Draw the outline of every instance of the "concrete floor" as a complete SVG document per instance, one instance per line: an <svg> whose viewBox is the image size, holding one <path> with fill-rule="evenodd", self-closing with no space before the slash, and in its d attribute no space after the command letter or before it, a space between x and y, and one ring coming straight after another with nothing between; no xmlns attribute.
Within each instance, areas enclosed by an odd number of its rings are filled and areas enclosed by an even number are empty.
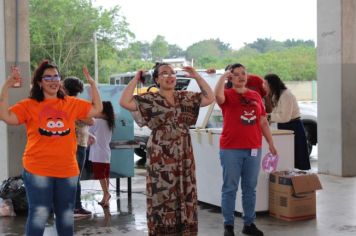
<svg viewBox="0 0 356 236"><path fill-rule="evenodd" d="M265 235L282 236L295 236L299 235L308 236L345 236L356 235L356 178L344 178L326 175L319 175L324 190L317 191L317 219L297 222L287 222L280 220L274 218L265 213L258 213L256 223L259 228L264 231ZM82 181L82 197L85 208L90 210L94 213L91 217L79 218L75 219L75 235L117 235L140 236L148 235L147 230L145 210L146 210L145 193L145 170L136 170L136 175L132 180L133 191L132 200L128 199L126 180L122 179L121 184L121 192L120 196L116 196L115 190L116 188L114 179L111 180L111 191L112 197L110 203L110 208L105 210L97 203L102 197L98 181ZM200 204L199 207L199 235L204 236L208 236L223 235L222 217L219 208ZM0 217L0 235L23 235L26 217L22 216L14 217ZM46 236L56 235L53 223L53 219L50 219L47 225L45 233ZM235 229L236 235L242 235L241 217L236 217ZM313 164L314 171L316 169L316 162L314 159Z"/></svg>

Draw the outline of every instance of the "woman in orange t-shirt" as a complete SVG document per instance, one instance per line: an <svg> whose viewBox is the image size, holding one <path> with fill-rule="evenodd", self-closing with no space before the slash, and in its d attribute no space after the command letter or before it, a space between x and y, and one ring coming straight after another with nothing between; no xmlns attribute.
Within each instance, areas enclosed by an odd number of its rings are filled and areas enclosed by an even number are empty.
<svg viewBox="0 0 356 236"><path fill-rule="evenodd" d="M25 124L27 133L27 142L23 157L23 164L24 168L23 175L29 207L26 229L26 235L43 235L46 222L52 209L54 213L58 235L73 235L73 210L79 170L76 160L76 148L75 125L76 120L97 115L102 111L102 104L98 90L86 67L83 67L83 72L88 82L91 86L92 96L92 103L75 97L66 96L61 89L60 81L61 77L56 65L46 60L39 65L34 74L29 98L20 101L10 108L8 102L8 89L21 81L20 71L14 66L12 72L2 88L0 96L0 119L10 125L16 125Z"/></svg>

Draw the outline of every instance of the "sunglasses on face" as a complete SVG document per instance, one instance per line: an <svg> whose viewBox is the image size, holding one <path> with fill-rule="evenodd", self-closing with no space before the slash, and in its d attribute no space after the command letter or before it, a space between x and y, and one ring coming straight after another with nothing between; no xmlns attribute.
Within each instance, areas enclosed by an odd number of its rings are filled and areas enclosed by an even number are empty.
<svg viewBox="0 0 356 236"><path fill-rule="evenodd" d="M59 82L61 79L62 78L58 75L53 76L47 75L46 75L42 77L43 80L47 82Z"/></svg>

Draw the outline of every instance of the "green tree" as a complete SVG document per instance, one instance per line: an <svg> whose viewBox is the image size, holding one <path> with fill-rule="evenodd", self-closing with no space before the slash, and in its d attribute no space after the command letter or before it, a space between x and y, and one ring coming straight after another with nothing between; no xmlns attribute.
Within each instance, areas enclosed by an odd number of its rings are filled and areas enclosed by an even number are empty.
<svg viewBox="0 0 356 236"><path fill-rule="evenodd" d="M87 64L93 74L94 60L94 48L93 35L96 31L98 46L98 51L99 63L116 56L118 48L126 46L129 40L133 38L134 34L129 31L125 17L121 15L120 7L115 7L109 10L93 7L90 0L63 0L59 1L55 0L29 0L30 16L29 20L30 30L31 52L31 64L33 68L36 64L43 59L49 59L55 62L64 76L69 75L82 76L81 68L83 64ZM111 69L106 65L99 64L99 77L105 78Z"/></svg>
<svg viewBox="0 0 356 236"><path fill-rule="evenodd" d="M268 73L275 73L279 75L283 80L292 81L297 81L316 80L316 49L308 46L297 46L299 47L294 47L281 51L271 51L267 53L261 54L257 56L242 56L240 59L242 63L247 67L248 71L263 76Z"/></svg>
<svg viewBox="0 0 356 236"><path fill-rule="evenodd" d="M315 44L313 40L309 40L305 41L303 40L288 39L282 43L287 47L291 47L304 46L315 47Z"/></svg>
<svg viewBox="0 0 356 236"><path fill-rule="evenodd" d="M158 61L165 58L169 55L169 45L168 43L163 36L159 35L158 34L154 40L153 40L151 44L151 48L152 58L153 62Z"/></svg>
<svg viewBox="0 0 356 236"><path fill-rule="evenodd" d="M217 58L225 56L228 52L229 52L230 48L229 44L226 44L222 42L218 39L208 39L210 40L205 40L195 43L187 48L186 53L187 59L192 60L190 59L194 59L199 65L199 60L206 57L213 57Z"/></svg>
<svg viewBox="0 0 356 236"><path fill-rule="evenodd" d="M115 61L116 69L115 73L119 73L132 72L136 71L140 69L148 70L152 68L153 64L151 61L145 61L138 59L133 59L121 58L121 60L117 61Z"/></svg>
<svg viewBox="0 0 356 236"><path fill-rule="evenodd" d="M265 53L269 51L280 51L284 49L284 47L283 43L269 38L263 38L265 39L258 38L257 40L252 43L245 44L245 46L255 49L261 53Z"/></svg>
<svg viewBox="0 0 356 236"><path fill-rule="evenodd" d="M128 58L145 60L149 60L153 57L151 55L150 44L147 42L143 42L137 41L129 44L127 48L124 48L118 52L124 58Z"/></svg>
<svg viewBox="0 0 356 236"><path fill-rule="evenodd" d="M168 47L169 52L168 57L171 58L176 58L185 57L185 51L177 45L175 44L169 44Z"/></svg>

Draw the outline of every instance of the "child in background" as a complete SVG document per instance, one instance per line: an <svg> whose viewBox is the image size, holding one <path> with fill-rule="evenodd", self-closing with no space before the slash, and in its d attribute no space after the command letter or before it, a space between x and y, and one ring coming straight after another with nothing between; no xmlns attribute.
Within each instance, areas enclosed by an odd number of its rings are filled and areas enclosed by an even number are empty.
<svg viewBox="0 0 356 236"><path fill-rule="evenodd" d="M91 118L84 118L86 119L76 120L75 123L75 128L77 144L77 149L76 156L80 172L77 185L76 198L74 212L74 217L83 216L90 216L91 212L83 208L81 200L81 185L80 180L82 173L84 169L86 157L86 152L89 134L88 129L89 131L89 126L93 125L95 119ZM84 89L84 84L79 78L72 76L65 78L62 82L62 87L67 96L72 96L77 97L81 93L82 93Z"/></svg>
<svg viewBox="0 0 356 236"><path fill-rule="evenodd" d="M108 207L111 196L109 192L109 180L110 164L111 152L109 144L110 144L113 130L115 126L115 119L114 110L112 105L110 101L103 101L103 108L102 113L95 119L93 127L91 125L89 132L96 137L96 141L90 146L89 159L92 162L93 168L94 179L98 179L102 188L103 192L103 197L99 204L104 207Z"/></svg>

